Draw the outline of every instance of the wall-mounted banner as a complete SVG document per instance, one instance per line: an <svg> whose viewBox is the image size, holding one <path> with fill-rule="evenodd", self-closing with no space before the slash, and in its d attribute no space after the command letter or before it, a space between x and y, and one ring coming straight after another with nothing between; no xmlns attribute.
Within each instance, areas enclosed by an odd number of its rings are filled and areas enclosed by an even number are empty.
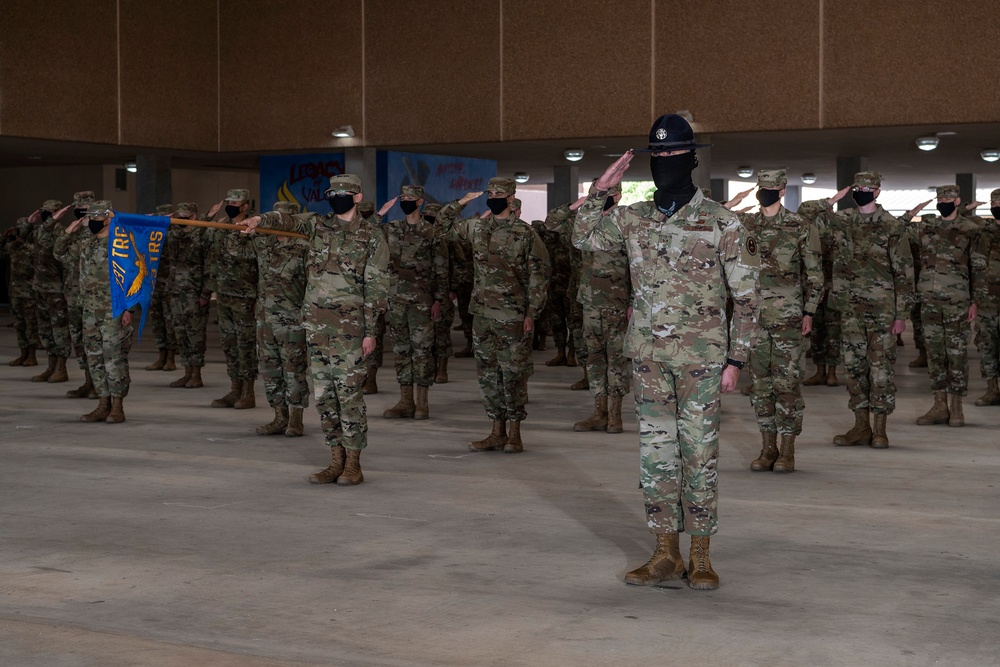
<svg viewBox="0 0 1000 667"><path fill-rule="evenodd" d="M432 203L446 204L463 196L468 192L484 190L490 178L496 176L496 162L492 160L391 151L378 151L377 156L378 192L377 206L400 194L402 185L422 185L425 190L425 204ZM464 216L477 215L487 210L485 196L470 203L463 211ZM397 203L388 213L386 221L404 217Z"/></svg>
<svg viewBox="0 0 1000 667"><path fill-rule="evenodd" d="M326 153L271 156L260 156L260 211L270 211L277 201L297 202L303 212L316 212L327 215L331 210L324 194L329 185L329 177L345 173L345 153Z"/></svg>

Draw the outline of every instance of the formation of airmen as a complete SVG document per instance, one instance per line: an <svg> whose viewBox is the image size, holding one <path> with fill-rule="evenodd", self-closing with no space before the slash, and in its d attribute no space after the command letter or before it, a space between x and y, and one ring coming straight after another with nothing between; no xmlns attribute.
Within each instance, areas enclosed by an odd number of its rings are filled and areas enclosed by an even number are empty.
<svg viewBox="0 0 1000 667"><path fill-rule="evenodd" d="M974 215L979 203L964 205L954 184L937 188L937 215L918 215L928 201L896 219L878 204L882 176L868 170L831 198L802 203L796 213L782 206L788 178L781 168L758 172L756 213L731 211L748 192L721 205L691 183L699 148L685 119L669 114L654 122L648 148L627 152L591 185L588 195L551 210L544 220L523 221L513 179L492 178L485 189L444 205L426 205L422 186L408 185L379 209L364 199L361 180L350 173L332 177L326 193L332 214L300 213L297 205L279 201L272 212L255 213L247 189L232 189L200 219L198 204L163 205L155 214L242 227L170 226L149 314L158 357L146 370L184 371L169 387L202 388L209 304L214 293L230 389L212 407L253 409L258 373L274 417L256 429L260 435L302 436L310 379L332 463L309 477L310 483L360 484L368 427L363 395L377 393L384 334L390 333L400 398L383 418L428 420L433 385L448 382L448 358L474 358L490 433L467 444L470 451L522 452L532 354L551 337L557 351L547 366L583 366L583 378L570 388L591 391L594 411L571 426L577 432L623 433L623 397L633 390L640 433L641 485L657 547L649 562L625 576L629 584L649 585L686 575L693 589L717 589L719 580L709 561L708 539L716 532L719 393L734 390L741 368L749 371L749 394L762 438L761 454L750 464L751 471L793 472L804 407L801 385L838 386L837 367L843 362L854 425L831 439L834 445L888 448L887 419L895 407L894 363L899 336L912 319L920 355L910 366L928 366L933 403L916 424L962 426L969 373L967 350L973 323L987 390L976 406L1000 405L1000 189L991 192L991 219ZM68 359L75 355L85 383L66 397L99 399L83 421L125 422L133 312L112 318L106 253L111 203L79 191L68 206L51 199L4 233L0 249L11 262L11 305L20 353L10 366L36 366L38 349L47 351L47 367L33 382L66 383ZM655 200L621 207L621 180L637 152L649 152ZM485 193L488 213L467 218L462 209ZM692 535L690 561L679 557L679 532ZM456 318L467 345L453 351L450 337ZM817 371L803 380L803 356L808 347ZM857 207L834 212L836 202L851 194ZM397 200L404 218L384 220Z"/></svg>

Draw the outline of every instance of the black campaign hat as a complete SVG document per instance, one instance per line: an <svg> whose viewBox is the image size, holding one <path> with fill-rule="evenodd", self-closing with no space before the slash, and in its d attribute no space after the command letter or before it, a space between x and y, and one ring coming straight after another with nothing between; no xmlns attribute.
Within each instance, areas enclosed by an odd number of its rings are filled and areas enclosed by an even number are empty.
<svg viewBox="0 0 1000 667"><path fill-rule="evenodd" d="M654 152L693 149L712 146L712 144L696 144L693 131L687 120L678 114L667 114L659 117L653 124L649 133L649 148L634 149L635 152Z"/></svg>

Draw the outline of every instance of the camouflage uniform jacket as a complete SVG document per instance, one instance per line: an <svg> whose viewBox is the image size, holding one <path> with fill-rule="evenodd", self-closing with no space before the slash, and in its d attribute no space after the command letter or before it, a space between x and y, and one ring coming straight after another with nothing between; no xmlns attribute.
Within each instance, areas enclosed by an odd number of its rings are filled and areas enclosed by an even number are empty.
<svg viewBox="0 0 1000 667"><path fill-rule="evenodd" d="M64 226L57 220L51 218L47 221L35 223L33 236L36 253L35 260L35 272L33 280L33 287L36 292L50 293L63 292L64 288L62 263L53 255L54 245L59 235L63 234Z"/></svg>
<svg viewBox="0 0 1000 667"><path fill-rule="evenodd" d="M987 315L993 315L1000 314L1000 222L993 219L979 218L980 232L978 242L974 250L974 258L973 269L980 269L973 273L974 300L980 313Z"/></svg>
<svg viewBox="0 0 1000 667"><path fill-rule="evenodd" d="M209 256L211 239L206 228L190 227L182 227L170 232L164 255L171 267L171 278L166 287L168 293L176 295L197 295L202 299L209 299L211 295Z"/></svg>
<svg viewBox="0 0 1000 667"><path fill-rule="evenodd" d="M5 256L9 258L10 266L10 283L9 290L11 296L25 298L33 296L32 285L36 255L31 227L27 222L17 225L17 236L6 238L0 238L0 256Z"/></svg>
<svg viewBox="0 0 1000 667"><path fill-rule="evenodd" d="M441 237L446 239L451 267L450 274L450 286L455 287L461 285L471 285L474 280L474 274L473 251L471 245L461 239L447 240L439 220L437 224Z"/></svg>
<svg viewBox="0 0 1000 667"><path fill-rule="evenodd" d="M224 229L206 228L210 236L210 284L215 294L243 298L256 298L258 280L257 259L252 238L240 231ZM226 223L232 223L228 217L224 216L218 221Z"/></svg>
<svg viewBox="0 0 1000 667"><path fill-rule="evenodd" d="M309 252L309 242L293 237L280 237L275 235L257 234L252 236L257 256L259 280L258 293L258 311L263 314L279 312L284 314L293 313L298 319L303 304L306 286L306 259Z"/></svg>
<svg viewBox="0 0 1000 667"><path fill-rule="evenodd" d="M780 206L776 216L769 218L762 213L739 215L745 227L755 238L758 245L760 269L759 275L760 299L758 319L762 327L795 320L800 320L804 313L815 314L823 290L823 276L820 257L821 249L818 231L807 219Z"/></svg>
<svg viewBox="0 0 1000 667"><path fill-rule="evenodd" d="M538 225L533 223L532 227L539 236L550 259L549 264L550 269L547 274L550 294L559 294L564 295L567 291L571 277L570 254L563 246L564 241L557 232L548 230L540 220Z"/></svg>
<svg viewBox="0 0 1000 667"><path fill-rule="evenodd" d="M907 233L902 222L878 206L872 214L863 214L856 208L838 212L833 219L834 259L833 266L833 281L830 298L833 308L843 313L870 314L889 313L896 320L907 320L914 301L913 262ZM832 207L825 199L809 203L827 212L832 212Z"/></svg>
<svg viewBox="0 0 1000 667"><path fill-rule="evenodd" d="M291 216L282 213L270 212L262 215L261 225L308 235L307 280L303 308L303 328L309 331L336 331L346 347L360 346L362 337L376 337L378 333L378 317L386 312L389 279L387 243L378 225L365 220L357 211L352 220L345 222L332 213L325 215L308 213Z"/></svg>
<svg viewBox="0 0 1000 667"><path fill-rule="evenodd" d="M691 201L669 218L650 201L613 209L610 215L602 215L607 192L599 190L591 194L578 211L573 239L575 246L584 250L618 251L624 246L630 261L633 312L625 342L626 357L687 365L724 363L727 358L745 363L756 338L759 291L757 282L758 262L756 241L732 213L697 190ZM726 323L727 286L734 303L733 322Z"/></svg>
<svg viewBox="0 0 1000 667"><path fill-rule="evenodd" d="M535 320L545 305L547 297L546 275L548 271L544 246L538 235L529 224L518 218L498 219L492 215L484 219L472 218L457 220L464 206L456 200L445 206L438 214L438 221L447 240L467 240L473 248L475 273L470 310L472 314L503 322L530 317Z"/></svg>
<svg viewBox="0 0 1000 667"><path fill-rule="evenodd" d="M578 296L580 274L583 266L583 256L582 251L576 248L571 241L576 213L569 208L569 203L550 210L542 224L547 230L557 235L558 241L550 253L556 252L552 260L557 263L555 274L561 281L565 275L565 289L568 295L576 300Z"/></svg>
<svg viewBox="0 0 1000 667"><path fill-rule="evenodd" d="M436 226L422 219L411 225L405 219L388 222L383 228L388 241L390 282L389 303L399 305L422 305L429 308L434 300L444 304L448 297L449 285L449 262L447 247Z"/></svg>
<svg viewBox="0 0 1000 667"><path fill-rule="evenodd" d="M85 230L78 230L75 234L81 236L79 259L79 265L81 304L85 311L94 313L100 317L111 317L112 308L110 292L110 282L108 264L108 238L99 238ZM86 231L85 236L81 233Z"/></svg>
<svg viewBox="0 0 1000 667"><path fill-rule="evenodd" d="M972 302L972 281L978 281L986 269L985 261L980 262L974 251L978 242L980 228L976 221L959 215L952 221L945 221L941 217L928 215L913 224L920 247L921 268L917 287L920 303L943 306L948 305L968 309ZM973 266L974 258L978 266Z"/></svg>
<svg viewBox="0 0 1000 667"><path fill-rule="evenodd" d="M586 311L614 310L625 312L630 305L632 294L628 257L625 246L623 245L610 251L581 251L582 263L579 284L579 300Z"/></svg>
<svg viewBox="0 0 1000 667"><path fill-rule="evenodd" d="M823 275L823 288L818 300L822 302L830 292L832 287L833 263L835 246L833 230L835 222L835 213L827 207L821 206L821 202L815 201L802 202L796 213L803 217L813 225L817 232L819 237L821 253L821 264Z"/></svg>
<svg viewBox="0 0 1000 667"><path fill-rule="evenodd" d="M80 295L80 255L82 246L91 233L86 226L78 228L75 232L68 234L64 232L60 232L53 246L53 255L62 263L64 279L64 292L69 295Z"/></svg>

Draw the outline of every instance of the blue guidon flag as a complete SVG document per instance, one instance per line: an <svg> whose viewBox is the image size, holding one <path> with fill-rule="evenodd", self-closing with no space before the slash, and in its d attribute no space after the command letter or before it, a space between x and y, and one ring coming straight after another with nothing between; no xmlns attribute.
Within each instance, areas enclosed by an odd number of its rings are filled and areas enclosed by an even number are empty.
<svg viewBox="0 0 1000 667"><path fill-rule="evenodd" d="M159 263L166 242L166 231L170 224L169 216L148 216L115 212L111 220L108 247L110 290L113 317L117 318L125 311L137 304L141 306L142 312L138 330L140 340L154 287Z"/></svg>

